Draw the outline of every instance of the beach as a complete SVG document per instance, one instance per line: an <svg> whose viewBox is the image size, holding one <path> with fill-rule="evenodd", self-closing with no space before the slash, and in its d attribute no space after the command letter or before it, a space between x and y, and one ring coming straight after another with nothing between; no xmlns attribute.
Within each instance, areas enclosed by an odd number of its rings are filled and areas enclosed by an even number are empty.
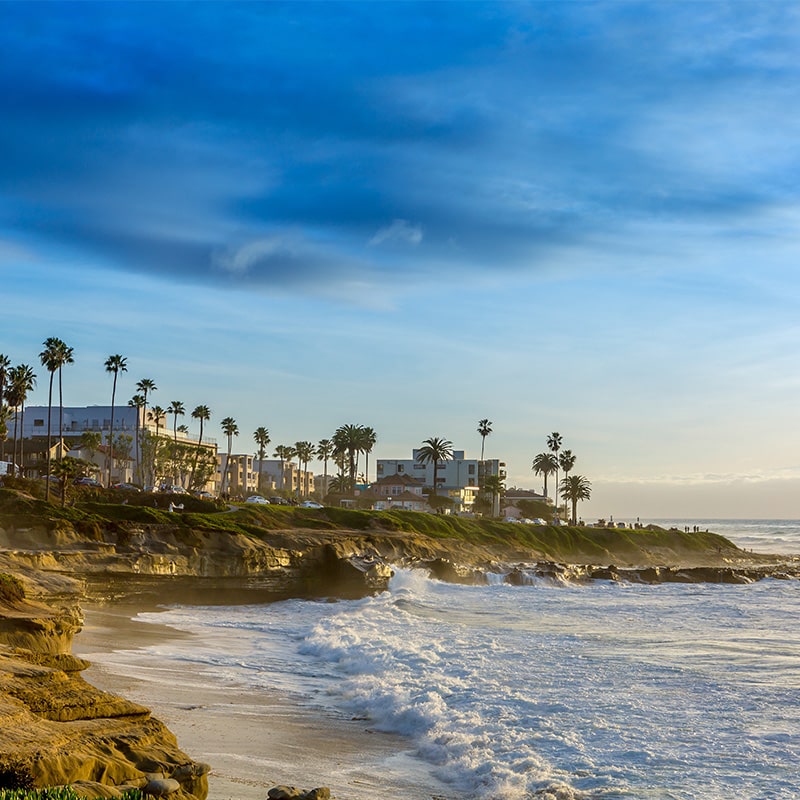
<svg viewBox="0 0 800 800"><path fill-rule="evenodd" d="M175 734L182 749L196 760L211 764L208 800L264 800L270 787L286 784L306 789L327 785L340 800L365 800L379 795L393 797L448 797L447 791L409 752L409 739L393 734L377 732L367 722L304 707L282 692L224 685L212 669L169 657L168 653L176 640L198 637L163 625L136 621L136 614L146 609L134 604L102 605L84 604L85 626L75 639L73 653L93 662L83 675L93 685L143 704ZM150 654L142 654L142 648L150 648Z"/></svg>

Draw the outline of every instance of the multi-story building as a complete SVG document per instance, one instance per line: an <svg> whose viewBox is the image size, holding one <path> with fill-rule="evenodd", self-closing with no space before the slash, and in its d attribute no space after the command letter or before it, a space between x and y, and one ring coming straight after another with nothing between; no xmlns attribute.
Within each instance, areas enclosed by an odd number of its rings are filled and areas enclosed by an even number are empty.
<svg viewBox="0 0 800 800"><path fill-rule="evenodd" d="M506 477L505 463L495 459L482 460L476 459L466 459L464 450L453 450L453 459L438 462L437 475L437 492L441 494L444 490L461 489L468 487L481 487L484 477L491 476ZM411 459L378 459L376 467L378 479L393 475L407 475L421 481L428 489L433 488L434 476L434 466L432 462L423 462L418 459L419 449L413 449Z"/></svg>
<svg viewBox="0 0 800 800"><path fill-rule="evenodd" d="M226 493L232 496L249 496L258 490L258 474L254 467L254 456L246 454L231 454L229 461L227 453L217 453L220 489L225 488Z"/></svg>
<svg viewBox="0 0 800 800"><path fill-rule="evenodd" d="M316 490L315 478L313 472L301 470L297 463L278 459L264 459L262 463L257 457L254 462L254 469L257 476L260 471L262 475L262 485L268 482L272 489L283 490L295 496L307 496Z"/></svg>

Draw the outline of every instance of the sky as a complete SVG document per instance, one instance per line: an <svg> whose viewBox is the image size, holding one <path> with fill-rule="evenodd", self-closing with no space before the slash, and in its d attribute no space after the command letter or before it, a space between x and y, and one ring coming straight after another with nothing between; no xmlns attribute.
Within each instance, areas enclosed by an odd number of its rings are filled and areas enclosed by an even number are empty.
<svg viewBox="0 0 800 800"><path fill-rule="evenodd" d="M156 381L155 403L208 404L213 414L207 433L223 440L218 422L231 415L241 429L233 450L255 452L252 431L265 425L274 445L326 438L342 423L371 425L379 436L372 458L406 458L426 437L442 436L475 458L480 454L479 419L493 421L485 456L506 462L509 486L543 488L530 463L554 430L577 457L574 471L592 482L592 499L580 507L583 518L800 518L800 314L800 8L795 2L618 2L0 3L0 353L38 368L39 382L28 403L47 404L47 374L37 361L45 338L57 335L74 348L76 362L64 371L65 405L109 404L112 382L102 365L111 353L128 359L117 393L126 402L142 377Z"/></svg>

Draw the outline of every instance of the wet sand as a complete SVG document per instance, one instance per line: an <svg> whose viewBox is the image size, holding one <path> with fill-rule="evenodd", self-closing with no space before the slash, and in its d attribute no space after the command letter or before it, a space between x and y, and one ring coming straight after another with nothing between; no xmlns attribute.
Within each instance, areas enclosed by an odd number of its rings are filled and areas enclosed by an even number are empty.
<svg viewBox="0 0 800 800"><path fill-rule="evenodd" d="M264 800L269 788L283 783L306 789L328 785L338 800L373 800L378 797L450 800L456 796L432 776L427 766L413 757L408 739L371 730L368 721L351 720L326 711L307 708L277 691L265 692L221 685L211 670L169 658L142 648L159 648L178 637L191 638L195 635L134 618L139 611L157 609L124 604L109 606L84 605L85 626L75 640L72 652L93 662L83 675L91 684L145 705L176 734L180 747L193 759L211 764L208 800Z"/></svg>

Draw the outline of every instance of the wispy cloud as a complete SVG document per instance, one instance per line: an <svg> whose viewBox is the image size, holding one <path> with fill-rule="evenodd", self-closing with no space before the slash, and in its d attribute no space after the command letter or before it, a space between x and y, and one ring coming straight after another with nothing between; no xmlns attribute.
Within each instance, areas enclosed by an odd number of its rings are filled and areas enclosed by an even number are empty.
<svg viewBox="0 0 800 800"><path fill-rule="evenodd" d="M411 225L408 221L400 219L396 219L388 226L380 228L369 241L369 246L377 246L386 243L402 243L416 246L422 242L423 236L423 231L421 225Z"/></svg>

